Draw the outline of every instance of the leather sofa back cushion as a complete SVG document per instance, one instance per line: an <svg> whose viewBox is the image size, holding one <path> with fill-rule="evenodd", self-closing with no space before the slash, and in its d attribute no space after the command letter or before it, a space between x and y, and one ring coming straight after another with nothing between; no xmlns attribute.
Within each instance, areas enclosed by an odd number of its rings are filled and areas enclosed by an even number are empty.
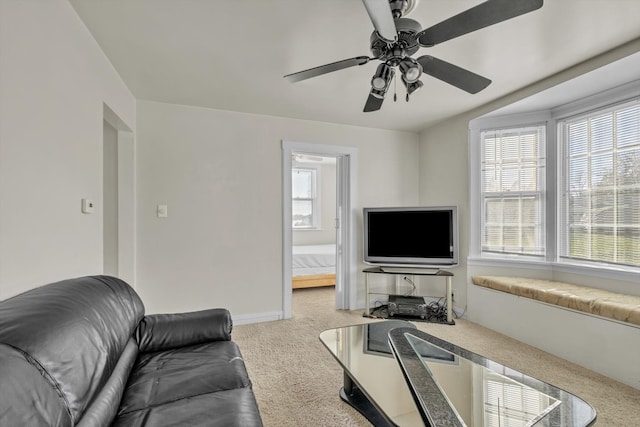
<svg viewBox="0 0 640 427"><path fill-rule="evenodd" d="M51 425L63 427L69 427L73 425L67 408L57 392L41 374L20 351L4 344L0 344L0 426L40 426Z"/></svg>
<svg viewBox="0 0 640 427"><path fill-rule="evenodd" d="M73 425L77 423L86 408L110 377L128 341L144 314L144 307L141 300L131 287L119 279L106 276L94 276L66 280L31 290L0 303L0 343L10 346L22 353L32 366L34 371L38 371L58 394L69 414ZM4 385L5 378L3 373L0 380ZM52 408L51 417L58 416Z"/></svg>
<svg viewBox="0 0 640 427"><path fill-rule="evenodd" d="M231 340L232 323L230 314L227 309L219 308L210 309L187 313L146 315L141 321L135 334L141 352L151 352L221 340Z"/></svg>

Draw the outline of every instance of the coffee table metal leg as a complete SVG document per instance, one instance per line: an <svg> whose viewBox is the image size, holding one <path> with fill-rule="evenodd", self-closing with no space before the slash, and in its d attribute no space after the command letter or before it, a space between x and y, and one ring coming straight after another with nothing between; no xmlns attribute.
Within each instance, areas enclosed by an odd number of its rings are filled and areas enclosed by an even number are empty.
<svg viewBox="0 0 640 427"><path fill-rule="evenodd" d="M373 405L352 380L346 372L344 372L343 386L340 391L340 396L343 400L354 408L376 427L392 427L396 425L390 422L389 422L379 410Z"/></svg>

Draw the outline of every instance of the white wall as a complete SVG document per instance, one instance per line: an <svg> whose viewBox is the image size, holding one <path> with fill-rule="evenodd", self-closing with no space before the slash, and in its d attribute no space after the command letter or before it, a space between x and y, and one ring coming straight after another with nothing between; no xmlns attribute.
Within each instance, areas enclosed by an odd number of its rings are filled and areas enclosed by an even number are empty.
<svg viewBox="0 0 640 427"><path fill-rule="evenodd" d="M149 312L167 312L200 309L215 306L227 307L235 315L248 316L282 311L282 179L281 140L358 147L359 206L353 207L360 212L363 205L415 205L418 194L418 134L389 131L166 104L139 100L137 115L137 287ZM168 204L168 218L156 218L156 204ZM364 279L360 277L358 287L364 288ZM355 225L360 234L361 222Z"/></svg>
<svg viewBox="0 0 640 427"><path fill-rule="evenodd" d="M457 267L447 269L455 274L451 283L455 294L454 308L463 310L466 303L466 261L469 243L469 209L467 145L460 142L467 139L466 127L458 126L457 121L452 124L446 122L441 125L434 126L421 134L420 153L420 204L427 206L444 206L453 205L458 206L459 244L459 263ZM429 291L433 290L433 295L444 295L443 286L429 285L426 280L422 279L422 288Z"/></svg>
<svg viewBox="0 0 640 427"><path fill-rule="evenodd" d="M102 154L103 104L107 104L131 129L135 129L135 100L66 0L29 1L17 0L1 0L0 8L0 300L48 282L81 275L101 273L103 268L102 217L100 205L92 215L81 214L81 198L102 199Z"/></svg>
<svg viewBox="0 0 640 427"><path fill-rule="evenodd" d="M420 136L420 200L422 204L456 203L460 209L460 266L454 269L455 277L453 282L456 298L454 306L461 310L467 308L468 319L489 328L616 379L637 388L640 384L640 370L635 367L640 347L636 344L640 332L637 328L502 293L478 287L470 283L473 275L496 275L528 277L569 282L624 293L640 295L637 279L630 274L617 280L578 273L565 268L552 270L549 266L518 266L512 263L508 265L478 261L467 262L470 240L468 151L469 143L468 129L470 120L554 86L640 50L640 39L480 108L447 120L422 132ZM612 87L617 84L610 80Z"/></svg>
<svg viewBox="0 0 640 427"><path fill-rule="evenodd" d="M103 266L104 274L118 276L118 134L117 130L106 121L103 121L103 197L102 201L103 223Z"/></svg>
<svg viewBox="0 0 640 427"><path fill-rule="evenodd" d="M453 286L456 298L453 306L463 310L467 305L467 288L470 283L469 277L475 274L487 274L486 271L492 271L494 275L518 275L568 281L621 292L624 288L629 293L640 293L640 289L629 281L604 281L600 279L565 273L536 270L481 268L477 266L468 266L470 222L469 213L469 177L468 166L469 122L475 118L559 84L636 52L640 50L640 40L632 42L548 78L528 87L469 112L457 116L432 126L420 133L420 201L421 205L456 204L459 208L460 236L460 265L450 270L454 273Z"/></svg>

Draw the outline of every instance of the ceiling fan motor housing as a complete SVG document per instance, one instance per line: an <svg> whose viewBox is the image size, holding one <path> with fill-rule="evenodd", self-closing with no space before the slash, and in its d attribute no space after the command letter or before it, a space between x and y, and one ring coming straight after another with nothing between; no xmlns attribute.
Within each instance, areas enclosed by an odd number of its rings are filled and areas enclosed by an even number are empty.
<svg viewBox="0 0 640 427"><path fill-rule="evenodd" d="M421 31L421 26L417 21L407 18L399 18L395 20L398 38L396 42L390 44L379 36L375 30L370 37L370 46L372 54L377 59L390 62L394 66L398 64L405 56L410 56L417 52L420 47L417 39L416 34Z"/></svg>

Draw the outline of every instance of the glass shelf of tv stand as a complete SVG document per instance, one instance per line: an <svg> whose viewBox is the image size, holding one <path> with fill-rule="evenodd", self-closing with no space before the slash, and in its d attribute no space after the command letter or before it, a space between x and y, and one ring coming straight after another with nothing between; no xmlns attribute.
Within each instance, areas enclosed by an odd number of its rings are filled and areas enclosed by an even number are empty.
<svg viewBox="0 0 640 427"><path fill-rule="evenodd" d="M369 280L369 274L407 275L432 276L440 276L445 278L445 282L446 288L445 292L447 316L447 324L455 324L452 314L452 287L451 278L455 275L448 270L404 267L385 267L378 266L366 268L362 271L365 273L365 316L370 316L371 312L369 295L391 295L394 293L387 288L384 292L377 289L370 289ZM428 296L426 295L417 295L420 296Z"/></svg>

